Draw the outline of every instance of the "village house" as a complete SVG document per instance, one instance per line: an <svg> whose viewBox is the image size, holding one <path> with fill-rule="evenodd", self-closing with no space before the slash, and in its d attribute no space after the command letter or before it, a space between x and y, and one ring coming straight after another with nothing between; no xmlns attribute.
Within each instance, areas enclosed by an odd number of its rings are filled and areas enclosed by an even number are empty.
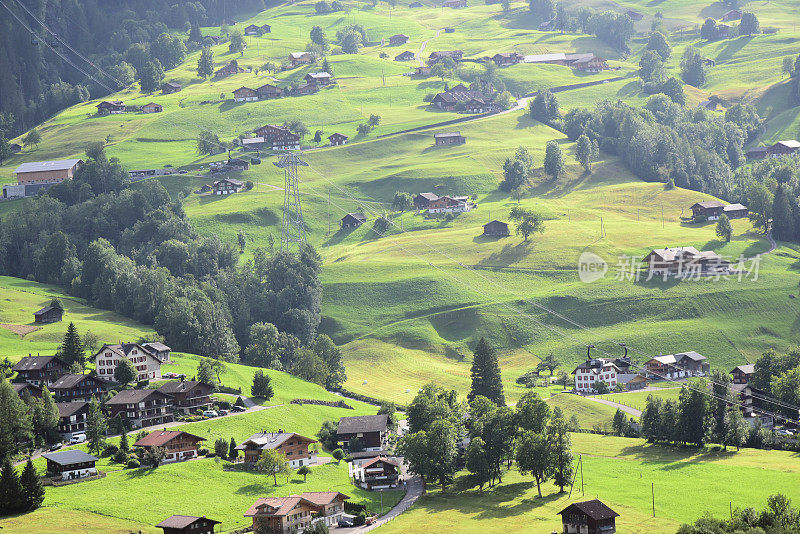
<svg viewBox="0 0 800 534"><path fill-rule="evenodd" d="M267 24L263 24L260 28L261 28L262 33L271 33L271 25Z"/></svg>
<svg viewBox="0 0 800 534"><path fill-rule="evenodd" d="M440 197L433 193L427 192L429 193L421 193L416 195L413 199L413 204L416 210L423 210L429 208L432 202L436 201Z"/></svg>
<svg viewBox="0 0 800 534"><path fill-rule="evenodd" d="M163 463L168 463L196 458L198 455L199 442L204 441L204 438L183 431L167 430L157 430L140 439L133 444L134 447L139 447L146 451L155 447L159 447L165 450L166 454Z"/></svg>
<svg viewBox="0 0 800 534"><path fill-rule="evenodd" d="M164 534L214 534L216 525L222 522L206 518L205 516L199 517L195 516L177 515L173 515L154 526L162 529Z"/></svg>
<svg viewBox="0 0 800 534"><path fill-rule="evenodd" d="M333 79L331 75L327 72L308 72L304 78L307 83L316 85L323 86L329 85L333 83Z"/></svg>
<svg viewBox="0 0 800 534"><path fill-rule="evenodd" d="M57 430L63 440L70 440L73 435L85 433L86 429L89 409L89 402L85 401L73 401L71 402L64 402L56 403L59 413L59 421Z"/></svg>
<svg viewBox="0 0 800 534"><path fill-rule="evenodd" d="M619 370L616 365L612 361L605 359L590 359L577 366L573 372L575 376L575 390L580 393L596 393L595 384L603 382L612 390L617 384L617 377Z"/></svg>
<svg viewBox="0 0 800 534"><path fill-rule="evenodd" d="M762 146L757 146L751 148L747 150L745 154L747 159L764 159L767 157L767 153L770 147Z"/></svg>
<svg viewBox="0 0 800 534"><path fill-rule="evenodd" d="M649 276L666 276L686 277L694 275L710 275L725 274L730 272L730 262L724 259L714 251L699 251L694 247L689 246L676 248L654 249L642 260L646 266Z"/></svg>
<svg viewBox="0 0 800 534"><path fill-rule="evenodd" d="M52 323L61 321L63 316L63 310L57 307L47 306L35 312L34 313L34 323L45 324Z"/></svg>
<svg viewBox="0 0 800 534"><path fill-rule="evenodd" d="M484 94L478 91L466 90L452 90L436 94L432 102L433 104L443 111L453 112L454 111L463 111L469 113L483 113L492 110L491 101Z"/></svg>
<svg viewBox="0 0 800 534"><path fill-rule="evenodd" d="M248 159L240 158L230 158L226 161L225 165L234 169L234 170L241 171L248 170L250 166L250 162Z"/></svg>
<svg viewBox="0 0 800 534"><path fill-rule="evenodd" d="M750 376L754 373L755 369L755 364L746 364L744 365L740 365L735 367L730 373L732 376L732 380L733 384L746 384L749 382Z"/></svg>
<svg viewBox="0 0 800 534"><path fill-rule="evenodd" d="M105 402L109 412L109 417L120 417L129 421L135 428L139 428L167 423L173 421L171 397L157 390L150 389L142 390L122 390L111 399Z"/></svg>
<svg viewBox="0 0 800 534"><path fill-rule="evenodd" d="M114 101L104 101L100 102L97 106L97 114L100 115L118 114L126 112L126 106L122 101L116 100Z"/></svg>
<svg viewBox="0 0 800 534"><path fill-rule="evenodd" d="M244 31L244 35L249 36L254 36L259 34L260 32L260 27L254 24L252 24L245 27Z"/></svg>
<svg viewBox="0 0 800 534"><path fill-rule="evenodd" d="M428 208L428 213L432 214L445 213L460 213L469 212L475 206L469 201L469 197L465 196L443 196L431 202Z"/></svg>
<svg viewBox="0 0 800 534"><path fill-rule="evenodd" d="M721 23L716 25L717 38L724 39L730 37L733 29L733 27L727 24Z"/></svg>
<svg viewBox="0 0 800 534"><path fill-rule="evenodd" d="M784 140L776 143L767 149L767 157L779 157L793 154L800 149L800 141L794 140Z"/></svg>
<svg viewBox="0 0 800 534"><path fill-rule="evenodd" d="M71 480L89 477L97 474L96 463L99 459L79 449L74 449L47 453L43 455L47 462L47 474L54 479L59 480Z"/></svg>
<svg viewBox="0 0 800 534"><path fill-rule="evenodd" d="M516 64L521 62L525 59L521 54L514 52L510 53L498 53L493 56L492 59L497 66L507 66Z"/></svg>
<svg viewBox="0 0 800 534"><path fill-rule="evenodd" d="M442 5L443 7L452 8L463 8L467 7L467 0L445 0Z"/></svg>
<svg viewBox="0 0 800 534"><path fill-rule="evenodd" d="M260 534L288 534L305 530L318 521L329 527L337 526L344 513L344 503L350 497L338 492L305 492L299 495L292 495L288 497L275 497L259 498L243 516L252 518L253 524L253 532Z"/></svg>
<svg viewBox="0 0 800 534"><path fill-rule="evenodd" d="M65 180L72 179L75 172L83 162L81 159L70 159L66 160L60 160L23 163L13 171L16 175L18 184L40 184L44 183L49 184L59 183Z"/></svg>
<svg viewBox="0 0 800 534"><path fill-rule="evenodd" d="M430 66L434 64L445 57L449 57L455 61L460 61L463 57L463 51L459 50L454 50L450 51L435 51L430 54L428 62Z"/></svg>
<svg viewBox="0 0 800 534"><path fill-rule="evenodd" d="M62 360L56 356L26 356L12 366L12 371L17 373L17 381L21 380L40 387L46 385L48 386L55 381L61 376L69 372L69 366Z"/></svg>
<svg viewBox="0 0 800 534"><path fill-rule="evenodd" d="M384 457L375 457L360 464L350 463L350 475L356 484L363 488L368 490L389 489L397 487L399 480L399 465L397 461Z"/></svg>
<svg viewBox="0 0 800 534"><path fill-rule="evenodd" d="M42 394L42 388L28 382L15 382L11 384L16 394L22 398L26 395L36 398L41 398Z"/></svg>
<svg viewBox="0 0 800 534"><path fill-rule="evenodd" d="M91 401L92 397L99 398L104 389L104 383L93 375L73 374L64 374L49 386L54 398L58 402Z"/></svg>
<svg viewBox="0 0 800 534"><path fill-rule="evenodd" d="M274 150L298 150L300 147L300 136L291 132L285 127L273 125L266 125L255 130L256 135L263 138L266 145Z"/></svg>
<svg viewBox="0 0 800 534"><path fill-rule="evenodd" d="M356 228L362 225L367 221L367 217L362 213L348 213L341 219L340 224L341 228L345 229Z"/></svg>
<svg viewBox="0 0 800 534"><path fill-rule="evenodd" d="M743 14L742 10L738 9L733 9L723 14L720 20L727 22L741 19Z"/></svg>
<svg viewBox="0 0 800 534"><path fill-rule="evenodd" d="M444 133L438 133L434 134L435 146L439 146L460 145L465 144L466 138L459 133L461 132L448 132Z"/></svg>
<svg viewBox="0 0 800 534"><path fill-rule="evenodd" d="M728 205L723 208L723 213L730 219L744 218L748 216L749 211L747 207L739 203L738 203Z"/></svg>
<svg viewBox="0 0 800 534"><path fill-rule="evenodd" d="M159 391L170 396L172 399L174 409L185 414L190 414L198 411L204 411L211 408L213 404L210 396L213 390L213 386L199 381L168 381L158 388Z"/></svg>
<svg viewBox="0 0 800 534"><path fill-rule="evenodd" d="M313 94L319 91L319 86L315 83L311 83L307 82L296 86L290 93L294 96L304 96Z"/></svg>
<svg viewBox="0 0 800 534"><path fill-rule="evenodd" d="M263 451L269 449L278 451L284 454L291 468L296 469L304 465L313 465L317 463L317 453L316 449L310 449L310 445L317 443L313 439L302 436L296 433L289 433L281 431L274 433L256 433L235 448L244 452L244 462L249 465L255 464Z"/></svg>
<svg viewBox="0 0 800 534"><path fill-rule="evenodd" d="M640 390L648 386L648 379L640 374L626 373L617 373L617 384L622 384L626 391L633 391Z"/></svg>
<svg viewBox="0 0 800 534"><path fill-rule="evenodd" d="M264 148L264 137L253 137L251 138L245 138L241 139L241 143L243 150L250 151L258 151ZM208 188L208 192L212 190L211 186L207 186Z"/></svg>
<svg viewBox="0 0 800 534"><path fill-rule="evenodd" d="M595 499L590 501L576 502L571 504L558 514L562 516L563 534L612 534L616 533L615 520L619 515L599 500Z"/></svg>
<svg viewBox="0 0 800 534"><path fill-rule="evenodd" d="M337 433L337 441L343 449L349 449L348 443L355 438L359 439L362 443L364 450L377 450L384 449L388 435L388 415L383 414L368 416L342 417L339 422Z"/></svg>
<svg viewBox="0 0 800 534"><path fill-rule="evenodd" d="M338 146L345 145L349 137L340 133L334 133L328 137L330 146Z"/></svg>
<svg viewBox="0 0 800 534"><path fill-rule="evenodd" d="M244 185L242 181L232 178L224 178L214 182L212 186L213 194L216 195L225 195L237 193L242 189Z"/></svg>
<svg viewBox="0 0 800 534"><path fill-rule="evenodd" d="M570 63L571 67L581 71L595 73L601 72L608 69L609 67L605 59L592 55L593 57L576 59Z"/></svg>
<svg viewBox="0 0 800 534"><path fill-rule="evenodd" d="M724 206L722 202L714 200L698 202L691 206L693 217L704 217L708 220L717 220L722 213Z"/></svg>
<svg viewBox="0 0 800 534"><path fill-rule="evenodd" d="M394 60L397 61L410 61L414 60L416 56L414 52L406 50L407 51L402 52L396 56L395 56Z"/></svg>
<svg viewBox="0 0 800 534"><path fill-rule="evenodd" d="M170 94L175 93L181 91L182 87L179 83L175 82L166 82L161 85L162 94Z"/></svg>
<svg viewBox="0 0 800 534"><path fill-rule="evenodd" d="M142 347L158 358L162 363L170 362L170 358L171 348L163 343L159 342L148 342L142 344Z"/></svg>
<svg viewBox="0 0 800 534"><path fill-rule="evenodd" d="M704 376L708 374L710 367L706 360L707 358L693 351L682 353L678 353L671 355L661 355L650 359L644 366L647 377L654 379L677 379L689 377Z"/></svg>
<svg viewBox="0 0 800 534"><path fill-rule="evenodd" d="M234 101L237 102L245 102L256 101L259 99L257 91L253 89L245 87L241 87L233 91Z"/></svg>
<svg viewBox="0 0 800 534"><path fill-rule="evenodd" d="M414 75L417 76L426 77L430 76L431 71L431 67L429 66L417 66L419 67L415 67L415 71Z"/></svg>
<svg viewBox="0 0 800 534"><path fill-rule="evenodd" d="M396 460L389 451L381 449L375 450L352 452L347 455L347 462L355 465L356 466L360 466L376 458L382 457Z"/></svg>
<svg viewBox="0 0 800 534"><path fill-rule="evenodd" d="M238 62L235 60L231 60L230 62L219 69L215 72L214 76L218 78L225 77L235 74L240 73L245 71L238 66Z"/></svg>
<svg viewBox="0 0 800 534"><path fill-rule="evenodd" d="M290 52L288 58L290 63L293 68L299 65L310 64L314 62L314 57L311 53L307 52Z"/></svg>
<svg viewBox="0 0 800 534"><path fill-rule="evenodd" d="M275 85L269 84L265 84L260 87L256 89L259 98L262 99L280 98L283 94L283 90Z"/></svg>
<svg viewBox="0 0 800 534"><path fill-rule="evenodd" d="M410 36L403 34L397 34L389 37L389 46L399 46L408 43L410 40Z"/></svg>
<svg viewBox="0 0 800 534"><path fill-rule="evenodd" d="M506 237L510 235L508 223L496 220L493 220L483 226L483 235L490 237Z"/></svg>
<svg viewBox="0 0 800 534"><path fill-rule="evenodd" d="M136 370L136 381L143 381L161 378L161 360L145 347L137 343L123 343L111 345L107 344L100 348L92 358L95 363L98 377L102 380L109 382L114 381L114 373L119 362L123 358L130 360Z"/></svg>
<svg viewBox="0 0 800 534"><path fill-rule="evenodd" d="M149 102L151 103L146 104L141 107L141 111L144 113L159 113L163 111L162 105L153 102Z"/></svg>

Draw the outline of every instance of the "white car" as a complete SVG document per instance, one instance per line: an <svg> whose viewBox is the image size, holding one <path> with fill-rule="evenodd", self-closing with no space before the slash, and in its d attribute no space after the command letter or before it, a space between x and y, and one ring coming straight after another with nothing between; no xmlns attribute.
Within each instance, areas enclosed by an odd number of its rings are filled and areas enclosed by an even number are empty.
<svg viewBox="0 0 800 534"><path fill-rule="evenodd" d="M78 433L80 434L73 434L71 438L70 439L70 443L71 445L86 442L87 440L86 434L82 433Z"/></svg>
<svg viewBox="0 0 800 534"><path fill-rule="evenodd" d="M208 410L203 412L203 416L210 418L217 417L218 415L218 413L216 411L212 410Z"/></svg>

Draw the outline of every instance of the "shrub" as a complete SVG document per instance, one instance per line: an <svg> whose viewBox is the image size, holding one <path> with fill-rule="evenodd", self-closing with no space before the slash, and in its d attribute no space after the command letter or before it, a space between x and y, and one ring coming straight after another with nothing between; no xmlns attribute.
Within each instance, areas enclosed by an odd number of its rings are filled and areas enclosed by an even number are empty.
<svg viewBox="0 0 800 534"><path fill-rule="evenodd" d="M366 513L362 510L354 517L353 524L355 526L360 526L365 524L366 522Z"/></svg>
<svg viewBox="0 0 800 534"><path fill-rule="evenodd" d="M198 451L198 455L201 456L207 456L209 453L209 449L205 448L199 448Z"/></svg>
<svg viewBox="0 0 800 534"><path fill-rule="evenodd" d="M115 455L119 450L118 446L111 443L106 443L104 447L103 448L102 456L106 457L110 457Z"/></svg>
<svg viewBox="0 0 800 534"><path fill-rule="evenodd" d="M252 181L248 180L245 184L245 190L249 191L249 190L253 189L254 185L254 184Z"/></svg>
<svg viewBox="0 0 800 534"><path fill-rule="evenodd" d="M118 450L113 456L114 463L115 462L121 464L125 464L128 460L128 456L127 452L122 450Z"/></svg>
<svg viewBox="0 0 800 534"><path fill-rule="evenodd" d="M127 467L130 468L139 468L140 466L140 462L136 459L129 459L127 462Z"/></svg>
<svg viewBox="0 0 800 534"><path fill-rule="evenodd" d="M225 400L221 400L217 403L220 409L230 410L232 405L229 401Z"/></svg>

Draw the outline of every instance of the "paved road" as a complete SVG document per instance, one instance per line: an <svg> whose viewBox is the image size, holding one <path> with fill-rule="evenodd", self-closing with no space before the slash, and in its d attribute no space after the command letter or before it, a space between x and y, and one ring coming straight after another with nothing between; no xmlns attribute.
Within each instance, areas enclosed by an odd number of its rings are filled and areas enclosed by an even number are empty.
<svg viewBox="0 0 800 534"><path fill-rule="evenodd" d="M438 29L435 36L430 39L426 40L422 42L421 47L419 51L416 55L416 59L418 60L420 66L425 66L422 56L423 53L426 48L429 41L435 38L438 38L442 30Z"/></svg>
<svg viewBox="0 0 800 534"><path fill-rule="evenodd" d="M623 404L593 397L588 396L583 398L585 398L591 401L617 408L627 413L636 417L641 417L642 412L641 411Z"/></svg>
<svg viewBox="0 0 800 534"><path fill-rule="evenodd" d="M379 527L403 513L411 506L415 503L418 498L424 493L424 486L422 480L419 476L415 476L408 479L406 483L407 493L400 502L388 512L382 516L372 525L348 528L336 528L332 531L338 534L363 534L371 531Z"/></svg>

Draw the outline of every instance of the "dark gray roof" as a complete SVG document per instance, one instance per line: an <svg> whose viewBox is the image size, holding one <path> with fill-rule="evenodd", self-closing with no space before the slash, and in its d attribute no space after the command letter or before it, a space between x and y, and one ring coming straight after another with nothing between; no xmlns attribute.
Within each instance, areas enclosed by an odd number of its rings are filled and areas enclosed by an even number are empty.
<svg viewBox="0 0 800 534"><path fill-rule="evenodd" d="M738 370L745 374L752 374L754 371L754 364L747 364L743 365L740 365L734 368L733 372L737 370Z"/></svg>
<svg viewBox="0 0 800 534"><path fill-rule="evenodd" d="M574 508L585 514L595 520L609 519L619 516L619 515L599 500L595 499L593 500L573 503L559 513L560 514L564 514L570 512Z"/></svg>
<svg viewBox="0 0 800 534"><path fill-rule="evenodd" d="M150 342L142 344L144 348L149 348L159 352L166 351L171 351L170 347L160 342Z"/></svg>
<svg viewBox="0 0 800 534"><path fill-rule="evenodd" d="M159 528L166 528L185 529L200 519L204 519L209 522L215 524L219 524L220 522L206 518L205 516L199 517L195 516L177 515L173 515L156 525Z"/></svg>
<svg viewBox="0 0 800 534"><path fill-rule="evenodd" d="M103 384L99 380L91 376L82 374L65 374L52 384L50 388L51 390L64 389L68 389L77 386L83 379L88 378L95 381L99 384Z"/></svg>
<svg viewBox="0 0 800 534"><path fill-rule="evenodd" d="M355 452L348 455L352 459L358 459L373 458L382 456L385 457L390 456L389 452L385 450L381 450L377 451L365 451Z"/></svg>
<svg viewBox="0 0 800 534"><path fill-rule="evenodd" d="M36 316L47 313L52 310L57 309L52 306L47 306L33 313ZM63 314L63 310L58 310L61 311Z"/></svg>
<svg viewBox="0 0 800 534"><path fill-rule="evenodd" d="M435 133L434 136L436 138L446 138L457 137L461 137L461 135L459 131L455 131L457 132L453 132Z"/></svg>
<svg viewBox="0 0 800 534"><path fill-rule="evenodd" d="M363 223L367 221L367 217L362 213L349 213L343 217L343 220L349 218L351 218Z"/></svg>
<svg viewBox="0 0 800 534"><path fill-rule="evenodd" d="M73 401L75 402L56 403L59 413L59 417L68 417L76 413L88 405L89 403L85 401Z"/></svg>
<svg viewBox="0 0 800 534"><path fill-rule="evenodd" d="M55 356L28 356L23 358L12 367L12 371L29 371L42 369L52 360L58 360L65 367L67 367L65 363Z"/></svg>
<svg viewBox="0 0 800 534"><path fill-rule="evenodd" d="M157 390L163 393L170 394L180 393L192 390L199 385L204 383L197 381L169 381L160 386ZM212 386L205 384L209 387L213 387Z"/></svg>
<svg viewBox="0 0 800 534"><path fill-rule="evenodd" d="M677 360L680 355L681 359L687 358L695 361L699 361L706 360L706 357L694 351L690 351L682 353L675 354Z"/></svg>
<svg viewBox="0 0 800 534"><path fill-rule="evenodd" d="M348 434L374 432L384 432L387 430L388 414L378 414L380 415L365 416L343 417L340 419L337 434Z"/></svg>
<svg viewBox="0 0 800 534"><path fill-rule="evenodd" d="M58 170L65 170L70 169L82 161L81 159L69 159L65 160L59 160L36 162L30 162L21 164L14 172L17 173L36 172L40 172Z"/></svg>
<svg viewBox="0 0 800 534"><path fill-rule="evenodd" d="M98 458L78 449L74 449L70 450L60 451L44 454L43 457L60 465L68 465L93 461L98 461Z"/></svg>
<svg viewBox="0 0 800 534"><path fill-rule="evenodd" d="M17 394L24 390L29 388L41 392L41 388L33 384L26 382L21 383L11 383L12 387Z"/></svg>
<svg viewBox="0 0 800 534"><path fill-rule="evenodd" d="M133 404L144 401L152 395L159 396L166 396L166 394L160 391L152 389L146 389L142 390L123 390L118 393L111 399L105 402L108 404Z"/></svg>

